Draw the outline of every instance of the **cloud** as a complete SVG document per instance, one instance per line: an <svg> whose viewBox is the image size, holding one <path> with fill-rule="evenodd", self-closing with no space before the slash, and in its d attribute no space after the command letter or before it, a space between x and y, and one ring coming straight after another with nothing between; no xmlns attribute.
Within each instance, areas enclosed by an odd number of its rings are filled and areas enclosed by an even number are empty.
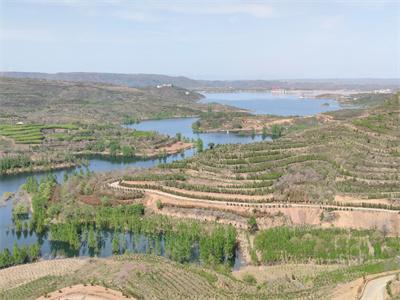
<svg viewBox="0 0 400 300"><path fill-rule="evenodd" d="M161 21L161 18L156 16L156 15L143 12L135 10L119 10L114 12L110 14L114 17L132 21L144 23L152 23Z"/></svg>
<svg viewBox="0 0 400 300"><path fill-rule="evenodd" d="M18 29L1 29L0 32L0 40L19 41L42 42L52 42L58 39L57 38L57 37L46 31L40 30Z"/></svg>
<svg viewBox="0 0 400 300"><path fill-rule="evenodd" d="M269 18L273 16L274 12L272 6L262 3L252 3L254 2L246 3L242 2L226 3L208 2L200 3L196 2L191 4L185 3L176 3L171 5L168 9L177 13L194 14L217 15L226 15L243 14L258 18Z"/></svg>
<svg viewBox="0 0 400 300"><path fill-rule="evenodd" d="M240 14L258 18L271 18L274 14L274 10L272 6L266 3L262 2L242 1L238 0L234 1L218 1L206 0L200 1L196 0L192 1L179 1L175 0L162 2L163 1L151 1L119 0L16 0L16 2L23 3L43 5L64 6L74 8L79 8L84 11L88 9L101 11L105 14L141 22L148 22L154 19L159 19L158 15L168 12L183 14L221 15L236 15ZM106 7L107 11L103 12Z"/></svg>
<svg viewBox="0 0 400 300"><path fill-rule="evenodd" d="M336 16L326 17L326 18L322 20L320 24L321 28L326 29L332 29L336 28L341 24L343 20L342 16L338 15Z"/></svg>

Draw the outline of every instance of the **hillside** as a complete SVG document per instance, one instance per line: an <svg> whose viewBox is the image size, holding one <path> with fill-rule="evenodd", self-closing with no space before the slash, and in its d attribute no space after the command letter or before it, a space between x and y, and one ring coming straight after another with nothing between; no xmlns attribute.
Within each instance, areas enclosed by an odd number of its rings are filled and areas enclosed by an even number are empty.
<svg viewBox="0 0 400 300"><path fill-rule="evenodd" d="M189 116L196 115L203 111L207 111L208 106L196 102L202 97L200 94L176 87L167 87L157 88L153 87L143 88L131 88L107 84L43 80L0 77L0 122L19 122L64 123L77 121L86 123L101 122L121 123L126 120L133 120ZM223 105L216 105L215 110L226 109Z"/></svg>
<svg viewBox="0 0 400 300"><path fill-rule="evenodd" d="M176 117L197 115L208 109L207 105L196 103L202 96L197 93L174 87L150 88L138 89L107 84L70 82L33 79L21 79L0 77L0 174L71 167L82 163L78 155L92 155L128 157L148 157L163 156L181 151L191 146L191 144L172 137L163 136L154 132L144 132L121 128L121 123L129 124L142 119ZM214 109L230 109L221 105L215 105Z"/></svg>
<svg viewBox="0 0 400 300"><path fill-rule="evenodd" d="M398 268L398 263L394 260L387 260L379 263L367 264L363 267L342 265L286 264L267 267L268 272L263 272L263 267L255 267L258 279L247 271L233 275L194 265L184 265L159 257L148 255L136 255L130 254L106 259L102 258L89 258L83 259L75 258L52 260L44 260L36 263L23 265L0 270L0 298L7 299L56 299L61 296L66 296L70 293L83 292L100 286L104 287L98 299L192 299L195 294L197 299L313 299L317 298L326 299L352 299L339 297L352 289L342 283L348 281L357 280L356 288L364 286L361 277L368 273L377 274ZM119 291L119 297L115 297L115 291ZM356 290L352 293L356 295L360 292Z"/></svg>
<svg viewBox="0 0 400 300"><path fill-rule="evenodd" d="M229 222L237 222L238 226L246 226L243 217L256 216L261 227L291 223L360 228L376 228L398 234L400 223L397 213L391 213L400 209L399 201L400 195L400 145L399 96L395 96L382 105L355 115L343 115L339 112L331 112L327 122L301 130L295 130L272 142L264 142L242 145L223 145L186 160L164 165L160 168L149 171L143 175L125 176L118 185L127 188L145 188L154 199L161 196L167 205L175 213L186 215L193 209L193 215L197 215L196 208L207 208L203 216L212 216L211 210L225 211L217 219ZM390 210L377 212L364 210L365 207L384 208ZM179 174L180 180L170 180L172 174ZM346 207L353 207L354 213L345 213ZM362 208L359 212L354 207Z"/></svg>
<svg viewBox="0 0 400 300"><path fill-rule="evenodd" d="M4 76L16 78L26 78L56 80L74 81L83 82L99 82L134 87L147 87L170 83L176 86L189 89L200 90L236 90L240 89L253 90L266 90L274 88L297 89L314 89L327 90L350 89L370 90L373 89L400 89L400 79L306 79L291 79L269 80L197 80L182 76L172 76L156 74L130 74L108 73L79 72L63 73L56 73L52 74L48 73L26 72L0 72L0 76Z"/></svg>

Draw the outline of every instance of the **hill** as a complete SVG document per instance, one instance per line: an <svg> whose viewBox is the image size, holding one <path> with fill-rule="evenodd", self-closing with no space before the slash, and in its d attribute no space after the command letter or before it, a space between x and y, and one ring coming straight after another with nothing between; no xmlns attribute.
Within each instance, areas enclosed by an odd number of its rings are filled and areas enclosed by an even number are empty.
<svg viewBox="0 0 400 300"><path fill-rule="evenodd" d="M95 154L105 156L122 156L126 157L143 156L148 157L161 156L181 151L191 146L189 143L155 133L129 130L121 127L122 123L129 124L144 119L169 118L197 115L209 109L208 105L197 102L203 95L180 88L167 86L159 88L134 88L101 83L76 82L35 79L0 77L0 174L69 167L81 163L77 155ZM213 110L231 110L231 108L216 104Z"/></svg>
<svg viewBox="0 0 400 300"><path fill-rule="evenodd" d="M24 72L1 72L0 76L19 78L25 78L72 81L83 82L99 82L134 87L153 87L164 84L172 84L184 88L196 90L238 90L242 89L249 90L267 90L275 88L294 89L310 89L327 90L350 89L370 90L375 89L391 89L395 90L400 88L400 79L334 79L292 79L270 80L197 80L182 76L172 76L156 74L130 74L108 73L81 72L59 73L52 74L48 73Z"/></svg>
<svg viewBox="0 0 400 300"><path fill-rule="evenodd" d="M125 120L134 120L190 116L197 115L203 111L207 111L209 105L197 103L197 100L201 99L202 95L182 88L165 86L160 88L153 87L137 88L100 83L60 81L36 79L0 77L0 122L16 122L21 121L26 122L57 123L66 123L77 121L86 123L93 122L108 122L121 124ZM226 109L228 108L217 104L214 110Z"/></svg>
<svg viewBox="0 0 400 300"><path fill-rule="evenodd" d="M182 215L188 215L192 209L194 215L199 215L195 209L207 208L202 217L213 216L210 210L220 210L225 212L225 216L219 214L218 219L237 223L240 227L247 226L243 217L256 216L259 226L266 228L289 223L358 228L376 228L398 234L400 222L398 215L400 194L400 127L400 99L398 94L380 106L351 115L348 111L340 111L325 114L325 122L294 130L288 129L288 134L271 142L264 142L241 145L222 145L185 160L163 165L158 169L149 170L145 175L126 176L118 184L126 188L144 188L155 198L162 196L166 206L172 207L175 214L179 214L178 206ZM389 211L368 211L368 207L385 209ZM181 180L170 180L172 174L179 174ZM352 214L345 212L347 207L351 207Z"/></svg>
<svg viewBox="0 0 400 300"><path fill-rule="evenodd" d="M136 255L130 254L106 259L100 258L44 260L39 262L8 268L0 271L0 298L5 299L38 299L38 297L55 299L73 292L75 297L77 292L102 287L99 299L192 299L195 294L197 299L311 299L317 298L326 299L344 299L339 296L349 291L358 296L357 288L361 289L364 281L359 278L368 274L377 274L398 268L398 262L391 260L365 265L365 267L340 265L327 266L311 264L288 264L269 266L263 271L263 267L256 267L259 279L245 271L243 276L236 278L229 273L221 272L195 265L184 265L159 257L148 255ZM351 291L351 287L342 284L349 281L356 286L355 291ZM119 291L119 297L114 296L115 291Z"/></svg>

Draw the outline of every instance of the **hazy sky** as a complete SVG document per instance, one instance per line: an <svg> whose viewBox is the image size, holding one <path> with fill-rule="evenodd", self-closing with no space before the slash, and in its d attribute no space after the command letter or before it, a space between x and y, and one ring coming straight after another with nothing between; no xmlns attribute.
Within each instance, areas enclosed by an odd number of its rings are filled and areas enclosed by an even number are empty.
<svg viewBox="0 0 400 300"><path fill-rule="evenodd" d="M156 73L214 79L327 78L378 77L400 77L400 1L344 1L297 1L293 0L269 1L191 1L77 0L0 0L0 69L4 71L29 71L52 72L84 71L130 73Z"/></svg>

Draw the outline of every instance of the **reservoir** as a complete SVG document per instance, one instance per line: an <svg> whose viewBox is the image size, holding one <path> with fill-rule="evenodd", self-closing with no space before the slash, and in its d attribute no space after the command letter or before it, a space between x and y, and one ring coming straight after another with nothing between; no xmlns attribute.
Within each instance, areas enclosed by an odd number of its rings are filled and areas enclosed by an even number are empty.
<svg viewBox="0 0 400 300"><path fill-rule="evenodd" d="M276 95L269 93L225 93L223 94L205 94L205 98L200 101L205 103L214 102L230 105L249 110L249 112L256 114L302 115L312 115L331 110L340 109L339 104L333 100L325 99L306 99L291 95ZM178 118L174 119L154 120L144 121L138 124L126 126L140 130L153 131L172 136L181 133L183 137L190 139L202 139L206 149L210 143L219 144L243 144L263 141L262 135L240 135L232 133L193 133L192 125L198 118ZM12 249L14 242L20 245L30 245L38 241L41 245L41 250L43 258L52 258L62 256L79 255L84 256L88 255L87 245L83 245L78 252L73 253L63 245L48 241L46 235L39 237L34 233L17 235L14 231L12 220L12 203L9 201L0 206L0 250L7 248ZM181 153L168 156L162 159L119 159L91 158L88 162L88 168L94 172L104 172L134 167L151 168L162 162L171 162L193 156L195 153L195 149L189 149ZM134 252L147 253L153 251L163 255L163 240L144 236L126 235L126 241L127 249ZM6 192L16 192L30 174L25 173L16 175L9 175L0 177L0 197ZM111 256L111 247L112 233L102 232L103 247L100 252L100 256ZM58 180L62 180L64 172L71 173L80 167L50 172L57 176ZM46 173L33 174L39 177ZM265 140L271 140L268 136Z"/></svg>

